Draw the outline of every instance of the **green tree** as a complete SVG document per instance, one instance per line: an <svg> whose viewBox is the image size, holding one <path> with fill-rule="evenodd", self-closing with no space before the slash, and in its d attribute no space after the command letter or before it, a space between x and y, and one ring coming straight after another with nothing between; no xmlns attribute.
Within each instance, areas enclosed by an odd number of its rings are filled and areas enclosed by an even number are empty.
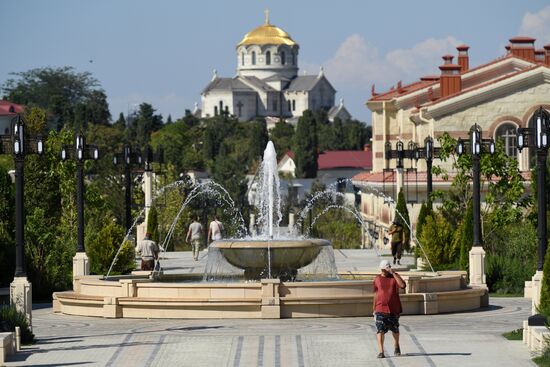
<svg viewBox="0 0 550 367"><path fill-rule="evenodd" d="M294 150L296 169L296 176L299 178L312 178L316 177L318 168L318 151L317 132L316 121L311 111L306 110L299 119L294 138Z"/></svg>
<svg viewBox="0 0 550 367"><path fill-rule="evenodd" d="M416 238L420 238L422 231L423 225L424 225L426 221L426 217L432 213L433 211L432 203L430 199L428 198L427 202L423 202L420 209L419 214L417 218L416 229Z"/></svg>
<svg viewBox="0 0 550 367"><path fill-rule="evenodd" d="M403 250L410 251L410 241L411 237L410 228L410 219L406 202L404 194L402 188L398 195L398 200L396 206L396 211L394 215L395 220L399 221L402 224L404 237L403 242Z"/></svg>
<svg viewBox="0 0 550 367"><path fill-rule="evenodd" d="M330 150L343 150L346 148L345 133L343 124L340 118L336 117L332 125L331 134L332 139L330 143Z"/></svg>
<svg viewBox="0 0 550 367"><path fill-rule="evenodd" d="M284 154L292 149L292 145L294 134L294 127L291 125L281 120L282 121L277 122L274 127L270 131L270 137L271 141L273 141L278 158L282 157Z"/></svg>
<svg viewBox="0 0 550 367"><path fill-rule="evenodd" d="M83 104L84 108L80 108L80 114L90 118L87 122L96 123L107 123L110 118L105 94L97 80L88 72L76 72L73 67L65 66L66 67L53 68L49 67L32 69L26 72L10 73L14 77L7 80L2 87L2 91L8 100L18 104L39 106L47 111L49 127L59 130L66 124L71 127L75 121L77 106Z"/></svg>
<svg viewBox="0 0 550 367"><path fill-rule="evenodd" d="M463 219L458 231L456 232L459 243L455 246L460 249L459 268L463 270L469 270L469 253L472 247L473 243L473 207L472 202L468 203L466 213Z"/></svg>
<svg viewBox="0 0 550 367"><path fill-rule="evenodd" d="M146 232L151 234L151 239L158 243L160 242L158 227L158 214L157 210L155 206L152 206L149 210L147 221L147 227Z"/></svg>
<svg viewBox="0 0 550 367"><path fill-rule="evenodd" d="M114 264L112 274L126 274L135 269L134 250L132 245L128 240L123 243L124 237L124 230L122 226L110 221L91 237L87 249L87 253L90 259L91 272L95 274L107 274L120 246L122 246Z"/></svg>
<svg viewBox="0 0 550 367"><path fill-rule="evenodd" d="M163 126L162 116L155 114L155 110L151 104L145 103L140 103L138 111L130 126L130 133L133 141L140 145L144 145L148 143L152 133L162 128Z"/></svg>
<svg viewBox="0 0 550 367"><path fill-rule="evenodd" d="M117 121L112 125L116 128L122 131L125 129L126 129L126 120L123 113L121 112L119 115L119 119L118 117Z"/></svg>
<svg viewBox="0 0 550 367"><path fill-rule="evenodd" d="M249 129L251 130L248 147L249 157L249 161L258 160L262 160L263 153L269 140L265 119L257 119L256 121L248 123L251 125Z"/></svg>
<svg viewBox="0 0 550 367"><path fill-rule="evenodd" d="M454 261L456 257L452 242L454 233L454 227L437 211L434 212L426 217L426 221L422 228L422 232L419 240L422 245L427 257L434 268L444 268Z"/></svg>
<svg viewBox="0 0 550 367"><path fill-rule="evenodd" d="M14 221L15 215L15 207L14 188L7 170L0 166L0 266L3 270L0 274L0 286L7 287L13 278L15 268L14 265L15 250L14 231L15 225Z"/></svg>

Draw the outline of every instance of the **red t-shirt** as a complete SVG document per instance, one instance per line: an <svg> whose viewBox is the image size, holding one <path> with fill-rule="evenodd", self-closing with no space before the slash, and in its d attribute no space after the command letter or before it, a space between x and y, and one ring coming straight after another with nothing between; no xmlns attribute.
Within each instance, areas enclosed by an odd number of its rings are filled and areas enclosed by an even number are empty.
<svg viewBox="0 0 550 367"><path fill-rule="evenodd" d="M374 280L374 292L376 296L375 312L390 313L398 315L402 312L402 307L399 296L399 286L393 275L389 277L385 277L381 275L377 275Z"/></svg>

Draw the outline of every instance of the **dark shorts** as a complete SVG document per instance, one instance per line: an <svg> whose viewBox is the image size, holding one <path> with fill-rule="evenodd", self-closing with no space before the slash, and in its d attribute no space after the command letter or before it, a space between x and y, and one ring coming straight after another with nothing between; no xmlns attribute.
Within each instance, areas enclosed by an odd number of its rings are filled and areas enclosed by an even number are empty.
<svg viewBox="0 0 550 367"><path fill-rule="evenodd" d="M392 256L400 259L401 258L402 250L402 243L400 242L391 242L391 248Z"/></svg>
<svg viewBox="0 0 550 367"><path fill-rule="evenodd" d="M393 333L399 333L399 316L393 314L389 314L378 312L375 313L376 321L376 325L377 333L386 333L391 330Z"/></svg>
<svg viewBox="0 0 550 367"><path fill-rule="evenodd" d="M141 270L144 271L149 271L153 270L155 263L155 261L153 260L143 260L142 258L141 263Z"/></svg>

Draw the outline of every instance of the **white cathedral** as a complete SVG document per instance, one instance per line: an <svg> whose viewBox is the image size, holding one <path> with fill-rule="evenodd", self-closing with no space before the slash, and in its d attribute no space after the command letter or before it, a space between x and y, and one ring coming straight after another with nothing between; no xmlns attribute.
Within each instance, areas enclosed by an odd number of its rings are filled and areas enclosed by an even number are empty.
<svg viewBox="0 0 550 367"><path fill-rule="evenodd" d="M237 59L237 75L232 78L219 77L215 71L212 79L201 94L202 110L195 109L195 114L202 117L210 117L225 113L236 116L241 122L251 120L259 116L285 119L290 122L295 122L305 110L327 109L330 121L337 117L343 120L351 119L351 115L345 108L342 100L335 106L335 97L336 91L325 76L322 67L318 75L298 75L298 60L299 46L286 32L270 23L267 11L265 23L245 35L236 47Z"/></svg>

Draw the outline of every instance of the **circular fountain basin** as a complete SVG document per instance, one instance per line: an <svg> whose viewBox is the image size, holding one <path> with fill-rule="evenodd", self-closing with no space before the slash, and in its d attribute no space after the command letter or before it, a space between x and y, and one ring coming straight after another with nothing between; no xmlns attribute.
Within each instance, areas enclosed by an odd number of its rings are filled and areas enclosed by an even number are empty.
<svg viewBox="0 0 550 367"><path fill-rule="evenodd" d="M262 278L280 278L284 280L294 279L298 269L308 265L318 256L322 248L326 246L331 247L330 241L321 239L306 239L304 240L221 240L213 242L210 247L219 249L224 258L232 265L238 268L245 270L245 278L249 280L258 280Z"/></svg>

